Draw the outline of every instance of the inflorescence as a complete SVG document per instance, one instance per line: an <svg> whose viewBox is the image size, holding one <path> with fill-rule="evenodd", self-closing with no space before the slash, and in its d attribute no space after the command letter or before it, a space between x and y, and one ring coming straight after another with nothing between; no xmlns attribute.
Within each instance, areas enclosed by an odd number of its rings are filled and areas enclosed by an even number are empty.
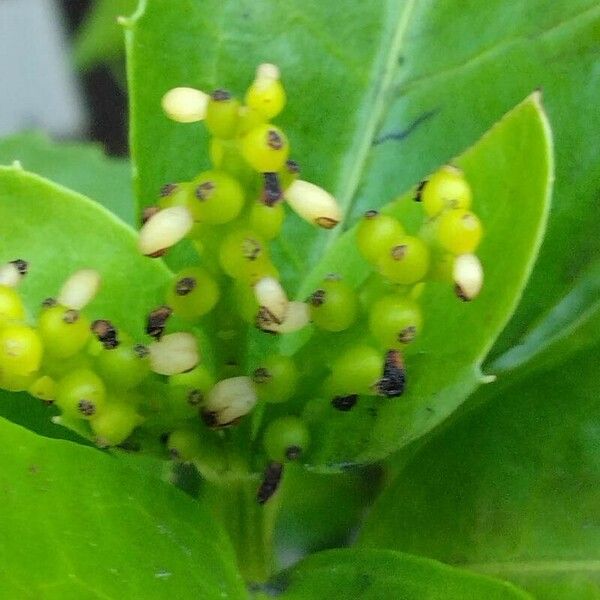
<svg viewBox="0 0 600 600"><path fill-rule="evenodd" d="M302 393L300 382L307 378L299 361L273 350L245 373L240 358L240 331L253 325L266 334L283 335L309 327L320 332L319 347L329 354L320 380L310 379L311 393L341 412L351 411L362 395L395 398L403 394L407 380L403 351L421 332L424 321L419 298L426 280L449 282L463 302L477 297L483 284L483 270L475 252L482 236L482 225L471 209L471 189L460 169L445 165L417 187L415 198L424 207L424 224L416 235L408 235L398 219L374 210L367 211L355 230L357 249L373 270L371 276L357 290L337 274L328 275L305 300L289 300L271 255L269 243L280 235L288 207L314 226L330 230L342 221L342 212L332 194L299 178L300 166L290 156L289 142L283 130L269 122L283 110L286 98L276 65L262 64L242 103L227 91L219 89L209 94L190 88L174 88L163 97L163 107L169 118L182 123L204 122L209 133L211 167L190 181L164 184L158 195L157 204L144 209L138 247L145 256L160 257L184 238L191 239L200 260L177 273L165 293L164 303L147 315L145 340L141 343L106 319L89 320L83 312L100 289L100 275L89 268L75 272L55 297L44 300L35 325L31 325L17 289L29 267L21 258L0 266L0 386L6 390L24 391L61 409L61 422L87 434L100 446L135 447L137 437L162 439L174 460L194 463L207 478L226 471L230 462L224 430L239 423L258 406L277 405L276 417L257 427L262 439L260 454L264 476L256 498L263 504L276 490L286 462L300 459L310 446L309 428L302 416L302 403L292 401ZM209 363L202 360L199 339L191 327L198 324L213 332L214 359ZM169 331L173 321L187 324L184 331Z"/></svg>

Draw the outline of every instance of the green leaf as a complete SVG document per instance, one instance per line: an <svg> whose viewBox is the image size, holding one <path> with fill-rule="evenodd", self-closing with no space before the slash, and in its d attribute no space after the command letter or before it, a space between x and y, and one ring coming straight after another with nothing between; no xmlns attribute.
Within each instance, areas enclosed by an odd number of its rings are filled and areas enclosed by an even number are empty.
<svg viewBox="0 0 600 600"><path fill-rule="evenodd" d="M29 132L0 139L0 164L10 165L17 160L23 168L78 192L100 203L130 225L134 224L134 204L130 166L126 159L107 158L99 146L91 144L54 142L41 132Z"/></svg>
<svg viewBox="0 0 600 600"><path fill-rule="evenodd" d="M429 284L421 299L425 321L423 334L408 347L406 353L407 390L401 398L383 401L376 398L363 398L354 410L345 414L332 410L326 400L306 413L316 431L308 462L335 468L346 461L369 462L383 457L427 432L449 415L484 381L480 367L490 347L514 310L531 269L543 234L548 207L552 172L549 132L537 95L533 95L510 113L474 146L455 162L462 167L474 190L474 209L485 224L486 235L478 252L485 270L485 284L481 295L471 303L459 303L449 285ZM314 280L309 278L300 295L305 297L317 287L320 277L333 270L354 284L361 284L370 269L358 254L352 229L338 240L317 268ZM406 195L388 209L410 225L420 208ZM282 350L288 354L296 351L306 336L282 337ZM300 354L307 361L313 356L322 361L319 348L323 344L317 339Z"/></svg>
<svg viewBox="0 0 600 600"><path fill-rule="evenodd" d="M2 535L0 580L5 597L57 599L193 597L212 599L247 598L241 579L235 568L235 558L226 537L205 507L168 484L130 469L106 453L67 442L39 437L2 419L0 423L2 442L0 449L0 480L3 508L0 514L0 531Z"/></svg>
<svg viewBox="0 0 600 600"><path fill-rule="evenodd" d="M161 112L160 98L169 88L185 84L207 90L220 86L242 93L251 80L256 64L266 60L280 64L290 100L281 120L290 137L294 156L303 164L303 177L334 191L355 218L363 209L380 206L470 145L531 90L541 87L557 139L557 187L549 233L531 284L515 320L498 347L497 354L513 345L530 322L566 294L572 277L600 252L600 237L596 235L596 186L600 173L596 144L600 123L600 112L596 110L600 73L596 67L600 9L596 0L528 0L475 2L459 0L349 1L342 4L306 0L301 6L273 0L187 0L182 4L164 0L144 0L128 28L128 54L131 103L132 151L137 169L138 201L151 204L163 182L190 178L207 164L206 137L201 126L170 123ZM319 233L294 220L286 229L290 282L296 284L317 260L336 232Z"/></svg>
<svg viewBox="0 0 600 600"><path fill-rule="evenodd" d="M19 257L30 261L30 271L20 287L28 310L35 315L44 299L57 293L62 282L76 269L86 267L98 270L103 280L101 291L89 307L89 313L112 321L133 336L141 336L144 330L145 315L160 302L164 288L169 279L169 272L160 261L151 261L141 255L137 249L137 238L134 232L104 208L76 193L15 167L0 167L0 220L3 224L3 243L0 260L8 260Z"/></svg>
<svg viewBox="0 0 600 600"><path fill-rule="evenodd" d="M591 600L600 597L600 431L600 380L598 373L600 346L593 347L575 355L568 361L517 381L512 377L486 388L474 398L486 403L433 438L417 453L375 504L360 538L361 545L399 550L419 554L510 580L530 590L536 597L551 600Z"/></svg>
<svg viewBox="0 0 600 600"><path fill-rule="evenodd" d="M138 0L96 0L93 4L85 19L78 29L73 48L75 64L79 69L88 70L100 63L121 61L124 57L124 46L122 30L117 21L117 17L130 15L134 10Z"/></svg>
<svg viewBox="0 0 600 600"><path fill-rule="evenodd" d="M271 594L283 600L305 600L326 598L330 600L375 600L385 598L396 598L404 600L479 600L483 598L498 600L520 599L525 600L530 596L507 583L456 569L428 559L384 550L347 550L326 551L311 556L275 580Z"/></svg>

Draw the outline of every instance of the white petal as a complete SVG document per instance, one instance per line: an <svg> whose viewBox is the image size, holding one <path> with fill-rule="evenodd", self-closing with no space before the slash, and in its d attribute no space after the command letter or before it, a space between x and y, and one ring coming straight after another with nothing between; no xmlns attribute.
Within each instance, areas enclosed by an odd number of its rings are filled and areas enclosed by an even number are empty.
<svg viewBox="0 0 600 600"><path fill-rule="evenodd" d="M74 273L66 280L61 289L57 298L58 303L70 309L79 310L83 309L96 295L100 286L101 278L99 273L92 269L82 269Z"/></svg>
<svg viewBox="0 0 600 600"><path fill-rule="evenodd" d="M198 364L200 359L196 339L191 333L182 332L165 335L160 340L149 345L150 359L150 363L152 371L164 375L175 375L192 369Z"/></svg>
<svg viewBox="0 0 600 600"><path fill-rule="evenodd" d="M4 264L0 266L0 285L14 288L18 286L22 278L22 276L17 267L14 263L9 262Z"/></svg>
<svg viewBox="0 0 600 600"><path fill-rule="evenodd" d="M459 297L466 301L472 300L479 294L483 284L484 275L482 266L477 256L470 254L464 254L456 257L453 269L453 276L456 287L456 292Z"/></svg>
<svg viewBox="0 0 600 600"><path fill-rule="evenodd" d="M162 108L169 118L175 121L183 123L188 123L200 121L205 118L209 95L197 89L186 87L179 87L170 90L162 97Z"/></svg>
<svg viewBox="0 0 600 600"><path fill-rule="evenodd" d="M262 331L267 331L275 333L291 333L300 330L309 324L310 320L310 315L307 303L296 301L290 301L288 305L284 318L280 323L262 317L269 317L266 315L260 315L257 324Z"/></svg>
<svg viewBox="0 0 600 600"><path fill-rule="evenodd" d="M284 290L277 279L270 277L264 277L257 282L254 286L254 291L256 299L260 307L265 307L273 316L275 320L280 322L283 320L288 304L288 299Z"/></svg>
<svg viewBox="0 0 600 600"><path fill-rule="evenodd" d="M152 255L169 248L184 238L191 229L193 225L193 219L188 209L183 206L174 206L159 211L148 219L141 228L139 238L138 245L141 252L145 255Z"/></svg>
<svg viewBox="0 0 600 600"><path fill-rule="evenodd" d="M253 409L257 401L257 396L254 387L250 378L245 376L241 376L223 380L217 383L209 392L203 408L204 414L209 413L215 420L216 426L224 426L230 424L234 421L247 414Z"/></svg>
<svg viewBox="0 0 600 600"><path fill-rule="evenodd" d="M327 229L331 228L338 224L342 218L342 212L335 198L322 188L311 183L301 180L296 180L292 184L285 192L285 196L288 203L295 212L304 219L311 223Z"/></svg>

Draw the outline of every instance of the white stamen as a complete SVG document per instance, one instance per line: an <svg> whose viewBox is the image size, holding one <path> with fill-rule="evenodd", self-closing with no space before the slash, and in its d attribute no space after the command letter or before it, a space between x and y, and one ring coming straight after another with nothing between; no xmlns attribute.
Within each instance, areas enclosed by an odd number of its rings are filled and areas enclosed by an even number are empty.
<svg viewBox="0 0 600 600"><path fill-rule="evenodd" d="M254 387L250 378L246 376L241 376L223 380L217 383L209 392L203 408L203 412L213 418L216 426L225 426L232 423L252 410L257 401L257 396Z"/></svg>
<svg viewBox="0 0 600 600"><path fill-rule="evenodd" d="M483 284L484 275L482 266L477 256L470 254L464 254L456 257L453 269L453 276L456 287L456 292L459 298L469 302L479 294Z"/></svg>
<svg viewBox="0 0 600 600"><path fill-rule="evenodd" d="M288 304L283 320L279 323L268 318L268 314L259 313L258 326L264 331L268 331L282 334L295 332L303 328L309 324L310 320L310 315L307 303L296 301L291 301Z"/></svg>
<svg viewBox="0 0 600 600"><path fill-rule="evenodd" d="M270 63L263 63L258 66L256 72L256 81L265 80L276 80L280 79L280 72L279 68L275 65Z"/></svg>
<svg viewBox="0 0 600 600"><path fill-rule="evenodd" d="M163 96L161 104L164 111L170 119L182 123L188 123L200 121L205 119L207 106L209 99L209 95L197 89L186 87L178 87L170 90Z"/></svg>
<svg viewBox="0 0 600 600"><path fill-rule="evenodd" d="M65 307L76 310L81 310L92 301L98 292L101 280L100 274L96 271L92 269L82 269L72 274L64 283L57 297L57 302Z"/></svg>
<svg viewBox="0 0 600 600"><path fill-rule="evenodd" d="M153 255L169 248L184 238L191 229L193 225L193 219L188 209L183 206L174 206L159 211L148 219L141 228L139 238L138 245L141 252L145 255Z"/></svg>
<svg viewBox="0 0 600 600"><path fill-rule="evenodd" d="M17 267L14 263L9 262L4 264L0 266L0 285L15 288L21 283L22 276Z"/></svg>
<svg viewBox="0 0 600 600"><path fill-rule="evenodd" d="M257 282L254 286L254 293L259 306L266 308L276 321L281 322L284 318L288 304L288 299L284 290L277 279L270 277L264 277Z"/></svg>
<svg viewBox="0 0 600 600"><path fill-rule="evenodd" d="M175 375L189 370L195 367L200 361L196 338L192 334L183 332L164 335L160 340L149 345L150 359L150 363L152 371L164 375Z"/></svg>
<svg viewBox="0 0 600 600"><path fill-rule="evenodd" d="M301 217L311 223L330 230L342 220L342 212L335 198L322 188L311 183L301 180L295 180L285 193L285 197L288 203L295 212Z"/></svg>

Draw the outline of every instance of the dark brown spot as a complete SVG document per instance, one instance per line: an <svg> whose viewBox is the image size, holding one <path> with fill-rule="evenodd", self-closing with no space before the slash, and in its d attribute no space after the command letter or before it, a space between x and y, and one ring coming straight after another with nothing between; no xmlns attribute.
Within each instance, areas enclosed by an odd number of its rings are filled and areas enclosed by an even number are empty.
<svg viewBox="0 0 600 600"><path fill-rule="evenodd" d="M414 201L419 202L421 202L422 198L422 192L424 188L427 183L427 180L422 180L418 185L415 192Z"/></svg>
<svg viewBox="0 0 600 600"><path fill-rule="evenodd" d="M283 194L277 173L263 173L264 183L262 195L262 200L264 204L271 207L283 199Z"/></svg>
<svg viewBox="0 0 600 600"><path fill-rule="evenodd" d="M87 416L92 416L96 413L96 408L95 404L91 401L86 399L81 399L78 403L78 410L82 415Z"/></svg>
<svg viewBox="0 0 600 600"><path fill-rule="evenodd" d="M79 314L78 310L70 309L65 311L63 315L62 320L67 324L72 324L76 322L79 318Z"/></svg>
<svg viewBox="0 0 600 600"><path fill-rule="evenodd" d="M406 255L407 247L406 245L397 245L392 248L390 252L391 256L394 260L398 261L402 260L405 256Z"/></svg>
<svg viewBox="0 0 600 600"><path fill-rule="evenodd" d="M184 277L176 282L175 291L178 296L184 296L188 294L193 291L196 286L196 280L192 277Z"/></svg>
<svg viewBox="0 0 600 600"><path fill-rule="evenodd" d="M230 92L226 90L222 89L215 89L211 94L211 98L216 101L218 102L230 100L232 96Z"/></svg>
<svg viewBox="0 0 600 600"><path fill-rule="evenodd" d="M255 322L256 327L261 330L270 333L277 333L272 331L273 325L280 324L281 322L267 307L261 306L257 314Z"/></svg>
<svg viewBox="0 0 600 600"><path fill-rule="evenodd" d="M209 200L213 194L216 187L213 181L206 181L196 187L195 191L195 195L198 200L203 201Z"/></svg>
<svg viewBox="0 0 600 600"><path fill-rule="evenodd" d="M174 461L178 461L182 458L179 452L176 448L169 448L168 451L170 459Z"/></svg>
<svg viewBox="0 0 600 600"><path fill-rule="evenodd" d="M242 253L244 258L251 261L258 259L262 252L262 247L260 243L256 240L251 238L245 238L242 242Z"/></svg>
<svg viewBox="0 0 600 600"><path fill-rule="evenodd" d="M369 219L373 219L379 215L379 212L376 210L372 209L367 211L364 213L364 218Z"/></svg>
<svg viewBox="0 0 600 600"><path fill-rule="evenodd" d="M463 289L459 284L455 284L454 289L456 295L461 301L465 302L469 302L471 299L466 294Z"/></svg>
<svg viewBox="0 0 600 600"><path fill-rule="evenodd" d="M200 411L200 416L205 425L211 428L226 428L234 425L238 423L241 419L241 417L233 419L234 420L224 423L220 421L218 412L214 411L206 410Z"/></svg>
<svg viewBox="0 0 600 600"><path fill-rule="evenodd" d="M137 344L133 346L133 351L136 356L141 359L142 359L148 356L150 352L147 346L146 346L142 344Z"/></svg>
<svg viewBox="0 0 600 600"><path fill-rule="evenodd" d="M377 384L377 389L378 393L387 397L396 397L402 395L404 391L406 381L406 377L403 359L401 353L397 350L389 350L386 354L384 364L383 373L381 378Z"/></svg>
<svg viewBox="0 0 600 600"><path fill-rule="evenodd" d="M409 343L413 341L417 334L417 330L415 326L408 326L399 332L397 338L400 343Z"/></svg>
<svg viewBox="0 0 600 600"><path fill-rule="evenodd" d="M345 396L338 396L334 397L331 401L331 405L336 409L345 412L349 411L356 405L358 398L358 394L352 394Z"/></svg>
<svg viewBox="0 0 600 600"><path fill-rule="evenodd" d="M159 258L163 256L168 252L168 248L164 248L156 251L152 253L146 255L147 257L152 258Z"/></svg>
<svg viewBox="0 0 600 600"><path fill-rule="evenodd" d="M267 383L271 380L272 376L268 369L264 367L260 367L255 369L253 373L252 378L253 382L257 384L263 384Z"/></svg>
<svg viewBox="0 0 600 600"><path fill-rule="evenodd" d="M178 186L177 184L173 183L167 183L162 186L159 193L160 197L167 197L171 195L177 190Z"/></svg>
<svg viewBox="0 0 600 600"><path fill-rule="evenodd" d="M161 210L160 207L156 206L148 206L143 209L141 217L141 221L142 225L144 224Z"/></svg>
<svg viewBox="0 0 600 600"><path fill-rule="evenodd" d="M15 266L21 276L25 276L27 274L28 270L28 262L22 259L16 259L9 262Z"/></svg>
<svg viewBox="0 0 600 600"><path fill-rule="evenodd" d="M203 401L204 397L202 391L198 389L191 389L187 396L188 405L189 404L192 406L196 406L200 405Z"/></svg>
<svg viewBox="0 0 600 600"><path fill-rule="evenodd" d="M296 460L301 456L302 452L302 448L296 445L292 445L292 446L287 447L285 451L285 455L288 460Z"/></svg>
<svg viewBox="0 0 600 600"><path fill-rule="evenodd" d="M320 307L325 303L326 299L326 291L323 289L317 289L308 297L307 301L311 306L316 307Z"/></svg>
<svg viewBox="0 0 600 600"><path fill-rule="evenodd" d="M329 273L324 277L325 281L334 282L342 281L342 279L343 279L341 275L337 273Z"/></svg>
<svg viewBox="0 0 600 600"><path fill-rule="evenodd" d="M273 150L281 150L284 144L284 140L280 134L274 129L270 129L267 134L267 145Z"/></svg>
<svg viewBox="0 0 600 600"><path fill-rule="evenodd" d="M57 305L57 303L56 299L49 297L42 301L42 307L45 308L50 308Z"/></svg>
<svg viewBox="0 0 600 600"><path fill-rule="evenodd" d="M325 229L331 229L336 226L339 222L339 221L329 217L317 217L319 218L315 219L315 224Z"/></svg>
<svg viewBox="0 0 600 600"><path fill-rule="evenodd" d="M300 166L298 162L290 159L286 161L285 166L288 173L292 175L298 175L300 172Z"/></svg>
<svg viewBox="0 0 600 600"><path fill-rule="evenodd" d="M168 319L172 313L172 309L165 304L154 309L147 317L146 332L148 335L158 340L160 339L164 331Z"/></svg>
<svg viewBox="0 0 600 600"><path fill-rule="evenodd" d="M278 462L270 462L267 466L264 472L262 481L257 492L257 502L262 505L268 501L274 494L276 492L282 477L283 469L283 465Z"/></svg>
<svg viewBox="0 0 600 600"><path fill-rule="evenodd" d="M110 321L106 320L96 320L91 325L91 331L95 334L97 338L103 345L105 349L115 349L119 344L117 331Z"/></svg>

